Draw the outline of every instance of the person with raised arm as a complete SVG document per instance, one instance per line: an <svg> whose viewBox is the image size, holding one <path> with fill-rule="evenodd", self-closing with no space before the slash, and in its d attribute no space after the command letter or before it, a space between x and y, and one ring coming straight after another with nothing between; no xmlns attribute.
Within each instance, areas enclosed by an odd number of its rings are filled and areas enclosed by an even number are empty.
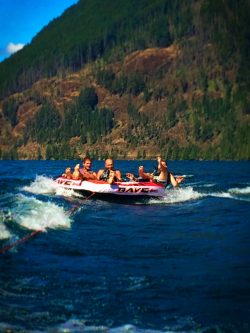
<svg viewBox="0 0 250 333"><path fill-rule="evenodd" d="M80 169L80 171L83 176L84 180L97 180L97 176L95 172L91 170L92 162L90 158L89 157L85 157L83 160L83 168Z"/></svg>
<svg viewBox="0 0 250 333"><path fill-rule="evenodd" d="M74 167L74 171L72 175L72 179L75 180L83 180L83 176L80 172L80 164L78 164Z"/></svg>
<svg viewBox="0 0 250 333"><path fill-rule="evenodd" d="M65 171L66 172L62 174L62 177L64 177L68 179L72 179L71 167L70 169L70 167L67 167Z"/></svg>
<svg viewBox="0 0 250 333"><path fill-rule="evenodd" d="M139 177L135 178L133 174L129 173L125 174L130 180L145 181L158 182L163 184L166 186L170 184L170 183L175 187L176 187L183 181L184 177L180 176L176 177L169 171L168 166L166 161L164 160L159 156L157 157L157 161L158 163L157 168L154 172L150 173L146 172L145 171L143 166L139 166L138 173Z"/></svg>

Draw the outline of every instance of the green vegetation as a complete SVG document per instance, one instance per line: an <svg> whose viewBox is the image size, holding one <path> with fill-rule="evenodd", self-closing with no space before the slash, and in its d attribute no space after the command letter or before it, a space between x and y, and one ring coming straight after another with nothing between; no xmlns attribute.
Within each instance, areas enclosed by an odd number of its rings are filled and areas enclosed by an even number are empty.
<svg viewBox="0 0 250 333"><path fill-rule="evenodd" d="M14 91L19 91L29 87L32 83L40 78L49 77L66 71L79 69L86 63L103 56L111 60L124 55L134 50L155 46L169 46L172 42L169 30L168 16L172 14L167 12L167 0L143 0L139 1L111 0L81 0L77 4L68 9L61 17L54 20L35 37L31 44L0 64L0 98Z"/></svg>
<svg viewBox="0 0 250 333"><path fill-rule="evenodd" d="M59 136L59 127L61 123L61 118L59 112L47 101L38 112L33 119L29 121L25 137L30 138L37 141L38 143L42 143L49 142L52 140L54 141L58 140Z"/></svg>
<svg viewBox="0 0 250 333"><path fill-rule="evenodd" d="M33 119L30 120L27 126L25 134L25 138L29 138L41 144L46 144L46 159L57 159L61 158L70 159L76 157L77 153L74 147L70 147L69 143L69 139L73 137L80 137L82 143L94 143L103 135L107 134L113 128L113 112L107 108L101 109L97 109L98 98L93 88L87 88L82 90L78 98L72 103L66 106L64 118L61 118L59 111L48 101L42 106Z"/></svg>
<svg viewBox="0 0 250 333"><path fill-rule="evenodd" d="M124 93L128 93L136 96L137 95L144 91L145 85L144 79L143 76L135 72L130 75L127 75L123 73L118 76L120 77L116 77L114 73L110 71L104 70L99 70L97 71L96 72L96 76L97 82L101 85L102 85L112 93L115 94L123 95Z"/></svg>
<svg viewBox="0 0 250 333"><path fill-rule="evenodd" d="M13 98L12 98L5 100L3 103L3 113L5 117L9 120L12 127L14 127L17 123L17 110L20 103L19 102L19 101Z"/></svg>
<svg viewBox="0 0 250 333"><path fill-rule="evenodd" d="M80 95L75 102L69 105L66 109L65 116L61 126L60 132L60 136L61 140L72 138L70 137L80 136L81 140L81 143L95 143L101 136L106 134L112 129L113 125L113 112L107 108L99 109L96 106L98 102L98 98L93 88L86 88L85 90L81 91Z"/></svg>
<svg viewBox="0 0 250 333"><path fill-rule="evenodd" d="M61 17L54 20L33 39L32 43L0 64L0 110L0 120L5 126L0 137L4 139L0 146L0 158L17 159L23 145L33 142L37 144L35 153L38 159L77 158L82 148L94 147L89 153L93 158L111 156L126 157L126 149L135 150L138 158L147 158L147 146L156 147L166 158L179 159L250 159L250 23L250 2L246 0L116 0L81 0L69 9ZM132 65L125 67L132 52L149 48L161 48L175 45L179 55L173 55L173 59L160 58L158 67L152 59L147 73L147 60L134 70ZM82 70L79 76L79 83L74 90L63 94L58 82L70 74L83 68L87 64L88 75L86 81ZM32 84L40 79L56 76L51 87L45 93L39 84L31 88ZM26 108L21 108L28 101L35 107L28 122L23 121ZM110 138L124 142L124 146L104 147ZM100 102L97 93L102 97Z"/></svg>

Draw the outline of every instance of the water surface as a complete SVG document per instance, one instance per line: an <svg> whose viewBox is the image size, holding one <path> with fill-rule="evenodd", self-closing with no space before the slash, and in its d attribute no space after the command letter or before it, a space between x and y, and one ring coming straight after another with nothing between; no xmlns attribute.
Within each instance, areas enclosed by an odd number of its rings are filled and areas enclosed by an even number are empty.
<svg viewBox="0 0 250 333"><path fill-rule="evenodd" d="M249 332L250 304L250 229L249 225L250 193L249 162L203 162L193 161L169 162L170 168L176 175L185 175L185 181L179 189L167 189L165 198L139 202L131 205L92 199L86 201L72 193L60 191L54 187L53 178L61 173L69 165L73 166L79 161L1 161L0 170L0 249L35 230L42 229L41 233L0 256L0 332L9 329L15 332L91 332L95 331L117 333L132 332ZM146 169L153 169L155 163L148 161L116 161L116 166L124 173L128 171L136 173L137 167L143 163ZM103 161L94 161L94 170L103 167Z"/></svg>

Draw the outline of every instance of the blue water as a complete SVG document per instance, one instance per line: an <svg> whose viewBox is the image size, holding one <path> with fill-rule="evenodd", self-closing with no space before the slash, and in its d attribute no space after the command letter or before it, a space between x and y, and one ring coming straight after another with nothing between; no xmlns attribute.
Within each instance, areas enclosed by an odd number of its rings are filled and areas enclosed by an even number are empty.
<svg viewBox="0 0 250 333"><path fill-rule="evenodd" d="M177 175L185 175L185 181L179 189L168 189L166 198L128 204L124 204L91 199L84 201L73 193L60 192L53 187L52 179L59 174L69 165L73 166L79 161L0 161L0 249L37 229L44 229L41 233L0 256L0 331L23 332L101 332L121 333L184 332L250 332L250 181L249 172L250 162L239 162L169 161L170 169ZM116 166L124 173L128 171L136 173L138 166L142 164L149 170L155 165L152 161L116 161ZM103 161L94 161L94 170L102 167Z"/></svg>

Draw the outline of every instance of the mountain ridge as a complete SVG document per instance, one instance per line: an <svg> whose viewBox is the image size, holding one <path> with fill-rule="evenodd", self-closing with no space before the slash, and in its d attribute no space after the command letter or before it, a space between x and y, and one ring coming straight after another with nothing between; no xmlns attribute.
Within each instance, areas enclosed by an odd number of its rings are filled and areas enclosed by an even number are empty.
<svg viewBox="0 0 250 333"><path fill-rule="evenodd" d="M87 57L81 60L82 52L72 67L59 64L54 74L51 70L50 76L36 79L37 71L28 70L27 76L34 76L34 82L28 78L25 86L19 85L17 93L5 94L0 104L0 125L4 129L0 135L1 158L78 158L88 154L95 158L104 158L110 155L116 158L153 158L160 153L168 158L177 159L249 159L250 155L250 115L250 98L248 90L248 51L237 31L230 37L231 30L230 21L235 22L238 16L248 12L250 6L228 1L201 1L182 2L175 0L171 3L161 0L152 5L150 1L144 0L145 9L136 2L135 11L140 22L134 21L134 15L122 24L118 18L128 15L126 10L135 3L120 0L112 8L112 0L106 3L114 17L106 26L117 27L118 32L111 38L111 31L102 32L101 42L91 41L87 48L89 53ZM94 15L93 23L101 16L92 9L102 5L96 0L91 3L81 1L66 12L69 21L76 22L74 14L82 6ZM239 24L246 36L250 31L249 24L242 18ZM66 33L63 21L59 18L51 23ZM48 26L33 39L37 43L52 27ZM95 29L103 29L105 22ZM210 16L210 26L205 20ZM45 129L46 135L41 132L40 127ZM225 54L231 55L228 59L223 58ZM103 14L108 19L108 10ZM0 74L5 67L0 65ZM231 45L227 41L233 36ZM48 40L54 40L51 34ZM155 9L147 12L146 8ZM84 15L81 10L77 15ZM80 51L79 44L75 49ZM76 56L73 50L72 59ZM57 26L60 21L61 29Z"/></svg>

